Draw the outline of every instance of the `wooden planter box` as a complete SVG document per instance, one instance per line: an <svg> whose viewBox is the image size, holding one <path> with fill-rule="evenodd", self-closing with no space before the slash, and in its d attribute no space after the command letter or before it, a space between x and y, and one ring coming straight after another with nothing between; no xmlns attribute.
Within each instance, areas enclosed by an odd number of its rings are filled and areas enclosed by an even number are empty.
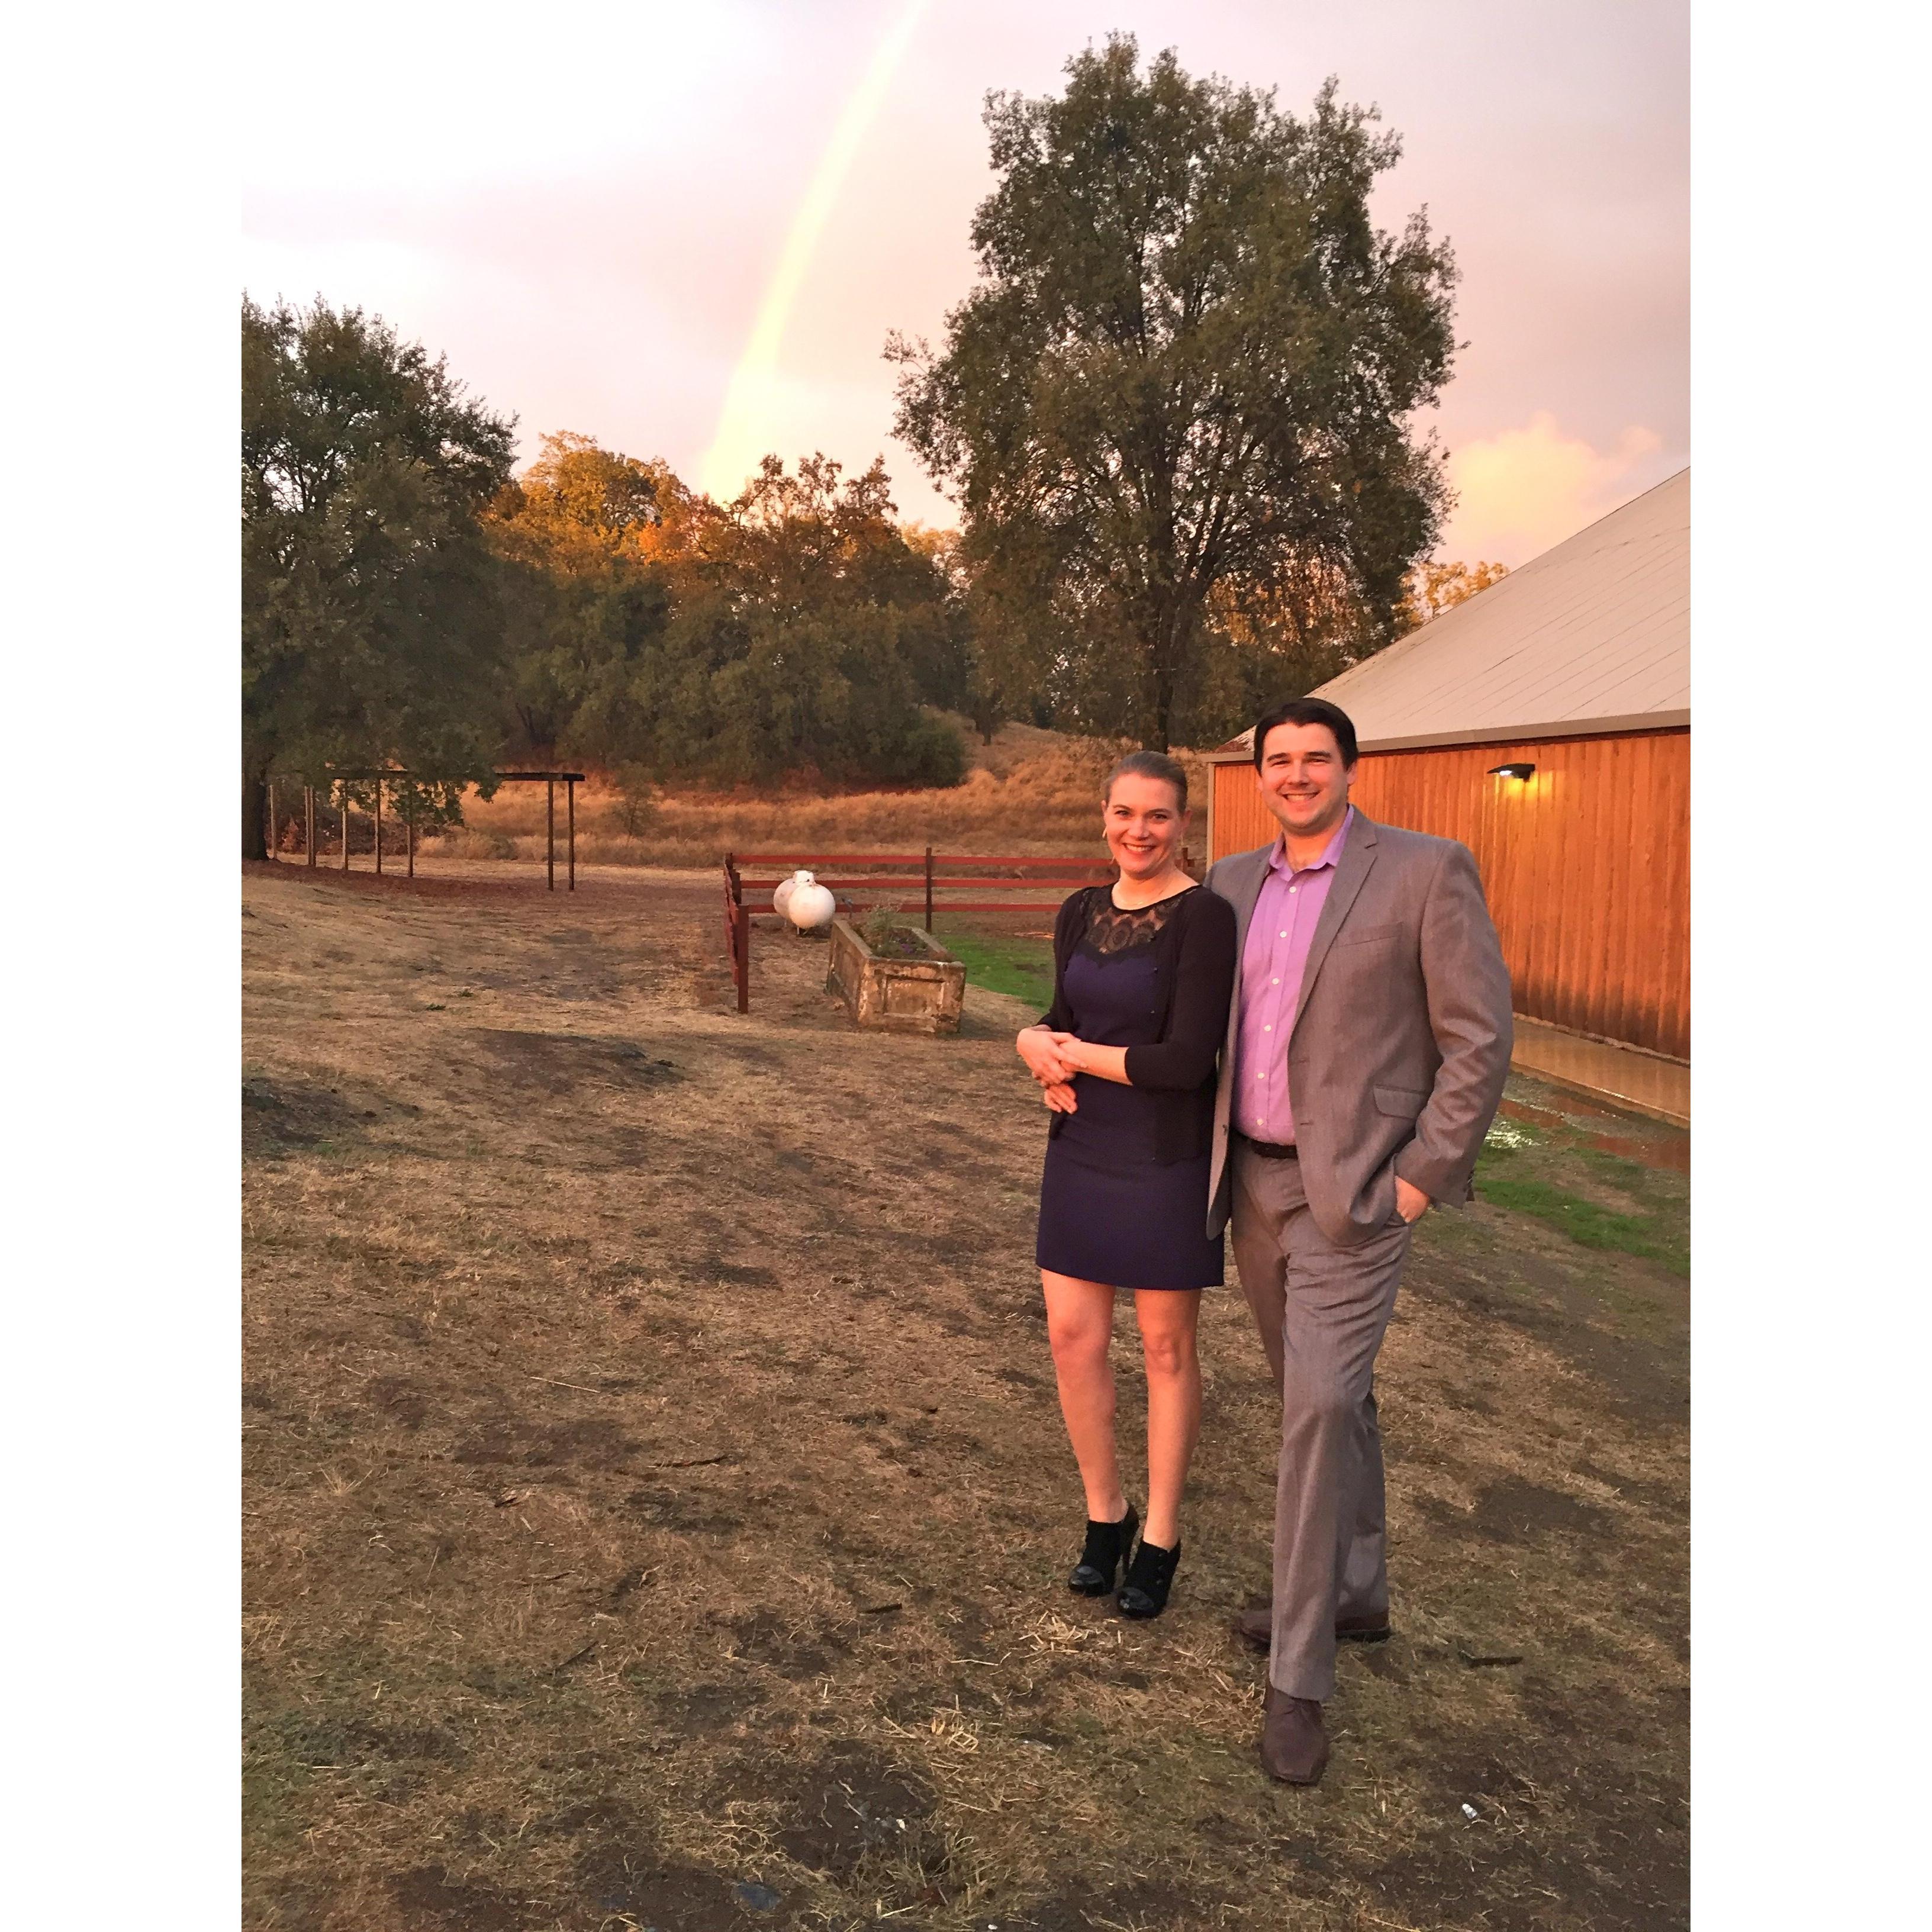
<svg viewBox="0 0 1932 1932"><path fill-rule="evenodd" d="M958 1032L965 980L965 966L923 932L908 928L925 950L920 958L884 957L874 952L860 934L844 919L835 919L830 930L830 955L826 990L840 994L855 1022L861 1025L937 1034Z"/></svg>

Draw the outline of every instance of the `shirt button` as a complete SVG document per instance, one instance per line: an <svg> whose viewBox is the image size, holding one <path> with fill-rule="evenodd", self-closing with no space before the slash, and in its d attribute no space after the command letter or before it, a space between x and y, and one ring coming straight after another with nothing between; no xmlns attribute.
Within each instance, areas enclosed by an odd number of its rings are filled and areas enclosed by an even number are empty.
<svg viewBox="0 0 1932 1932"><path fill-rule="evenodd" d="M1288 936L1288 932L1285 930L1280 934L1280 937L1285 938Z"/></svg>
<svg viewBox="0 0 1932 1932"><path fill-rule="evenodd" d="M1264 1024L1264 1030L1272 1030L1271 1023Z"/></svg>
<svg viewBox="0 0 1932 1932"><path fill-rule="evenodd" d="M1278 986L1280 982L1277 976L1271 980L1271 984Z"/></svg>

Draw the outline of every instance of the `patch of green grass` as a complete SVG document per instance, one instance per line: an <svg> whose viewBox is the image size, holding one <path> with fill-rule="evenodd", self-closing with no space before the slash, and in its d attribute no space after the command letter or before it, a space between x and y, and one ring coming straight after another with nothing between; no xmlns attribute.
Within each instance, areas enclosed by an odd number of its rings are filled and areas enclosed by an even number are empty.
<svg viewBox="0 0 1932 1932"><path fill-rule="evenodd" d="M1478 1177L1479 1198L1493 1204L1529 1216L1564 1232L1584 1246L1615 1250L1660 1262L1676 1274L1688 1275L1688 1247L1682 1234L1659 1216L1616 1213L1541 1180L1524 1177L1498 1176L1490 1171Z"/></svg>
<svg viewBox="0 0 1932 1932"><path fill-rule="evenodd" d="M1053 962L1051 942L1046 939L960 928L949 924L934 937L966 965L969 982L989 990L1025 999L1044 1011L1052 998Z"/></svg>
<svg viewBox="0 0 1932 1932"><path fill-rule="evenodd" d="M1667 1214L1674 1212L1682 1215L1688 1205L1688 1186L1687 1178L1672 1172L1650 1167L1618 1154L1581 1146L1574 1150L1588 1170L1637 1201L1646 1210Z"/></svg>

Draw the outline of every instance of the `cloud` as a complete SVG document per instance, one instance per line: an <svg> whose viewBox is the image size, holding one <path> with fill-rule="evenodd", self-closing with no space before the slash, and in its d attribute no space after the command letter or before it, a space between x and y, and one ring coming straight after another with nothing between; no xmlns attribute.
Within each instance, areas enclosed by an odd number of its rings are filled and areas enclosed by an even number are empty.
<svg viewBox="0 0 1932 1932"><path fill-rule="evenodd" d="M1518 566L1682 467L1682 458L1666 456L1660 436L1641 424L1625 428L1611 449L1600 452L1582 437L1563 435L1552 412L1539 410L1524 426L1464 444L1450 455L1447 471L1459 500L1438 547L1441 555L1466 561L1492 560Z"/></svg>

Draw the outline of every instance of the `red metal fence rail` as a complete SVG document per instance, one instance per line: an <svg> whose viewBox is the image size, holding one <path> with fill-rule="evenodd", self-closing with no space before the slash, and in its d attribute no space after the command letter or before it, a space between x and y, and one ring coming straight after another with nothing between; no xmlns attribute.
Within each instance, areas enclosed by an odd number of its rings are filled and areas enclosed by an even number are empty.
<svg viewBox="0 0 1932 1932"><path fill-rule="evenodd" d="M922 911L926 930L931 932L934 910L981 911L1040 909L1037 898L958 898L950 896L964 889L1034 894L1106 882L1114 876L1112 862L1082 856L939 855L929 845L922 854L752 853L727 855L747 892L770 892L796 868L811 868L820 883L836 892L860 893L901 912ZM779 868L768 878L743 876L741 868ZM822 868L864 868L848 876Z"/></svg>
<svg viewBox="0 0 1932 1932"><path fill-rule="evenodd" d="M964 890L1035 895L1107 882L1115 875L1112 862L1080 856L938 855L929 845L920 854L726 853L723 860L727 946L740 1013L748 1008L748 940L752 911L746 896L766 896L796 868L810 868L819 883L836 893L856 893L899 912L922 911L926 931L932 932L935 911L1044 911L1052 909L1036 896L962 898L942 896ZM778 868L756 876L748 875L748 868ZM838 868L860 868L848 876Z"/></svg>

